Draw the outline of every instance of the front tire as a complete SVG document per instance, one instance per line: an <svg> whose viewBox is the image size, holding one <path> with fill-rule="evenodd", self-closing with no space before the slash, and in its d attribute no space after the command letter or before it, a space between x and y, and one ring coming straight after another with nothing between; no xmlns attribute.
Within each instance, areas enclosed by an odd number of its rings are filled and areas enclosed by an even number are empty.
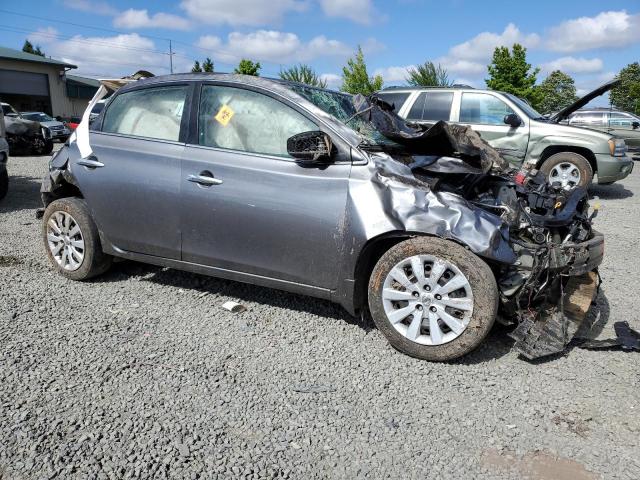
<svg viewBox="0 0 640 480"><path fill-rule="evenodd" d="M433 237L416 237L397 244L383 255L374 268L369 281L369 308L375 324L394 348L413 357L433 361L446 361L461 357L476 348L488 334L495 320L498 307L498 290L492 270L480 258L456 243Z"/></svg>
<svg viewBox="0 0 640 480"><path fill-rule="evenodd" d="M592 183L593 177L593 170L588 160L582 155L572 152L561 152L551 156L544 161L540 169L545 175L549 184L558 183L566 190L571 190L579 186L586 188Z"/></svg>
<svg viewBox="0 0 640 480"><path fill-rule="evenodd" d="M73 280L86 280L106 272L112 263L112 257L103 253L97 228L83 199L74 198L63 198L53 202L46 208L43 219L42 235L48 257L54 269L63 276Z"/></svg>

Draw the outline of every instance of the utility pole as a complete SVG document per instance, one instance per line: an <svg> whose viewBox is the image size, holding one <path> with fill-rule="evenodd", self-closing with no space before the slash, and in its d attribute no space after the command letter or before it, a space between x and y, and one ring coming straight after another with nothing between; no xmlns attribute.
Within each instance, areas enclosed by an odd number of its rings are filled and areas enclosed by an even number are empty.
<svg viewBox="0 0 640 480"><path fill-rule="evenodd" d="M173 59L172 42L170 38L169 40L169 48L170 66L170 73L173 74Z"/></svg>

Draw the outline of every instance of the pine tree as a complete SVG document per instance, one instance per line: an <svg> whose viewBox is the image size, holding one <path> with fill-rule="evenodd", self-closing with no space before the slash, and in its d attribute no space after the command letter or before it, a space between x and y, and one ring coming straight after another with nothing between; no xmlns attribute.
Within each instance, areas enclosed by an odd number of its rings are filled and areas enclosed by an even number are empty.
<svg viewBox="0 0 640 480"><path fill-rule="evenodd" d="M346 66L343 67L343 81L341 90L348 93L368 95L381 89L383 84L383 78L379 75L372 78L368 76L367 68L362 50L358 45L358 49L354 58L349 59Z"/></svg>

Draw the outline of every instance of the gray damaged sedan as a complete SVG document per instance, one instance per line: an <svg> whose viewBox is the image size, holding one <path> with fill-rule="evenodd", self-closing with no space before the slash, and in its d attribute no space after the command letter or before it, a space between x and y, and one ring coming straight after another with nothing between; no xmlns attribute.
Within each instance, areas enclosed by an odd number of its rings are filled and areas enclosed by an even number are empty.
<svg viewBox="0 0 640 480"><path fill-rule="evenodd" d="M105 272L117 257L320 297L340 304L352 314L369 314L393 347L414 357L441 362L465 355L481 343L496 320L511 325L516 348L529 359L561 351L571 339L591 305L598 285L597 268L603 259L604 237L591 228L592 213L584 188L565 191L561 185L547 185L544 175L534 170L514 170L469 127L440 122L428 129L404 122L385 101L262 78L217 74L184 74L133 81L115 91L90 130L79 127L76 136L50 160L50 171L42 183L44 247L53 267L67 279L85 280Z"/></svg>

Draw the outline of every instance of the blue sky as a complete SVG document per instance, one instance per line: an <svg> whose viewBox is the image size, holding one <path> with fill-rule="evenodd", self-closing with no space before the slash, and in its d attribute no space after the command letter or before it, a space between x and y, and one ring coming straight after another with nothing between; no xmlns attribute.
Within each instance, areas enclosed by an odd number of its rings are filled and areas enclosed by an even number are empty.
<svg viewBox="0 0 640 480"><path fill-rule="evenodd" d="M518 42L527 46L529 62L542 68L540 80L551 70L558 68L574 76L579 92L584 92L609 79L626 64L640 60L640 1L563 0L530 2L504 1L438 0L162 0L154 2L109 0L47 0L41 1L3 3L0 12L1 45L20 49L26 37L39 44L48 55L67 60L79 66L75 73L94 77L119 76L143 68L158 74L169 73L168 38L173 40L175 72L189 70L195 58L212 57L218 71L230 71L242 57L262 61L262 75L276 76L281 67L300 62L309 63L337 88L342 66L358 45L363 46L370 73L382 73L386 84L402 84L408 67L429 60L440 62L457 81L483 87L488 62L495 46Z"/></svg>

